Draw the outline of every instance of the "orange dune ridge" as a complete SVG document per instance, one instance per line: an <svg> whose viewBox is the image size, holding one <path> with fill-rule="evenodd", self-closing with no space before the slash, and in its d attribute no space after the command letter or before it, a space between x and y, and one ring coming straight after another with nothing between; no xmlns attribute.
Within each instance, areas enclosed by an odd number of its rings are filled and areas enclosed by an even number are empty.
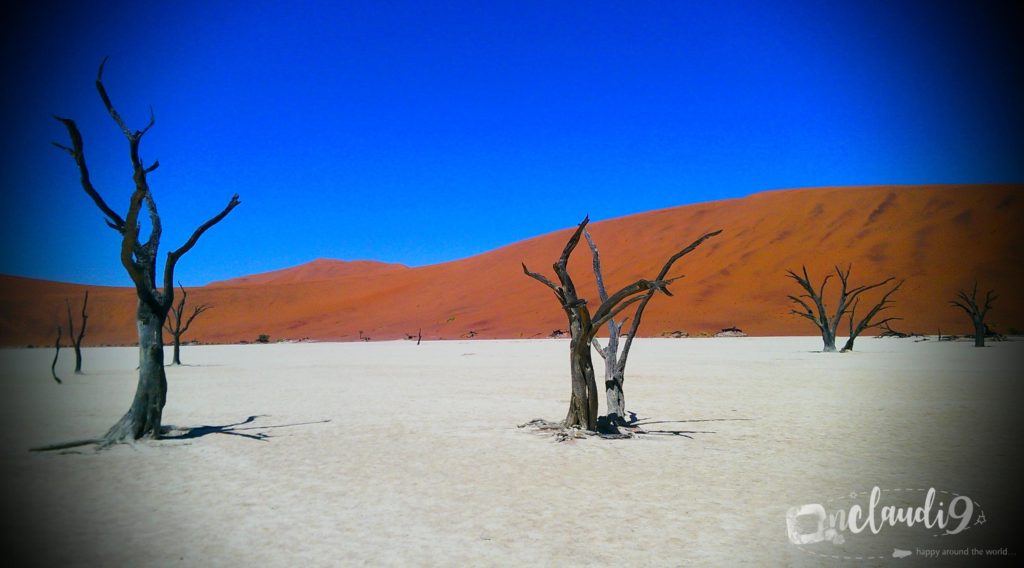
<svg viewBox="0 0 1024 568"><path fill-rule="evenodd" d="M791 314L787 296L799 290L784 272L806 265L816 284L837 265L852 264L851 286L874 282L891 275L907 280L887 314L904 318L892 326L904 332L962 334L971 331L966 315L948 304L958 290L979 282L981 293L993 287L999 295L987 321L1001 333L1024 329L1024 303L1016 287L1022 283L1024 198L1023 185L944 185L848 187L769 191L742 198L678 207L592 223L589 228L601 252L606 284L611 291L640 278L653 278L669 256L709 230L724 231L678 262L670 275L686 275L669 287L675 296L658 296L648 305L640 335L653 337L681 329L693 335L735 326L752 335L815 335L817 330L806 320ZM494 338L540 338L567 327L565 317L549 289L522 274L521 263L554 279L551 264L558 258L571 227L462 260L416 268L366 261L351 262L319 260L294 268L229 280L190 290L189 301L214 306L197 319L185 339L208 343L254 341L262 333L272 340L358 340L361 334L375 340L402 339L422 331L423 339ZM57 323L66 324L65 297L77 306L86 286L0 276L0 345L53 345ZM88 345L134 344L134 289L90 286ZM589 248L581 241L569 266L582 296L597 302ZM833 300L839 284L833 277L825 297ZM879 294L867 292L864 302L875 300ZM581 219L566 219L567 227Z"/></svg>

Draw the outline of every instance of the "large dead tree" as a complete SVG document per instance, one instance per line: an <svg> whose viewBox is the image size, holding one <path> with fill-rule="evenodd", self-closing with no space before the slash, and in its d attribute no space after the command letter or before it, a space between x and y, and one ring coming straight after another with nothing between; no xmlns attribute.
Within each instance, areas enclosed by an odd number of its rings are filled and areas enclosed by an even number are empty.
<svg viewBox="0 0 1024 568"><path fill-rule="evenodd" d="M108 205L93 185L87 164L82 136L75 122L69 118L53 117L66 127L71 146L53 143L73 158L80 174L80 185L104 215L106 224L121 236L120 259L137 291L136 319L139 342L139 374L137 388L130 408L110 429L103 438L84 442L95 442L104 447L117 442L135 440L145 437L160 438L162 411L166 402L167 384L164 368L163 341L163 326L174 300L174 272L179 259L192 249L204 233L230 213L240 202L236 193L222 211L199 226L182 246L168 253L163 268L163 286L157 284L158 249L162 232L161 219L148 183L148 175L158 168L160 162L144 165L139 149L142 138L156 122L151 109L149 123L141 130L131 130L115 108L102 82L103 71L106 61L105 57L99 67L95 85L106 111L121 130L127 141L135 188L130 197L127 214L123 217ZM149 235L145 242L140 235L141 229L140 217L148 213Z"/></svg>
<svg viewBox="0 0 1024 568"><path fill-rule="evenodd" d="M877 283L849 288L849 275L853 265L848 265L845 272L835 265L835 271L839 278L841 285L834 313L830 314L824 300L825 289L832 275L827 275L817 289L811 282L806 267L802 267L802 276L788 269L787 276L793 279L805 290L805 294L788 296L790 300L799 305L802 309L791 309L791 313L806 318L816 325L821 333L824 345L823 352L836 352L836 334L842 319L856 302L861 294L884 285L895 279L891 277ZM870 319L883 307L880 303L866 319L866 326L870 323Z"/></svg>
<svg viewBox="0 0 1024 568"><path fill-rule="evenodd" d="M179 287L181 292L181 296L178 304L169 311L169 316L165 324L165 328L172 337L173 345L173 350L172 365L181 365L180 354L181 337L187 332L195 318L212 307L210 304L201 304L193 307L192 311L188 317L184 316L187 298L187 292L183 286L179 283Z"/></svg>
<svg viewBox="0 0 1024 568"><path fill-rule="evenodd" d="M950 301L950 304L963 310L970 317L974 327L975 347L985 347L985 339L988 329L984 321L987 314L991 308L993 302L999 297L994 294L994 290L990 290L986 293L985 298L983 303L979 304L977 295L978 291L978 285L976 281L970 295L969 295L962 289L958 291L956 300Z"/></svg>
<svg viewBox="0 0 1024 568"><path fill-rule="evenodd" d="M570 362L571 392L569 408L563 424L567 428L577 427L592 431L597 430L598 406L598 396L591 353L591 344L599 329L629 306L643 300L645 294L659 291L671 296L667 287L674 279L664 280L667 268L660 273L662 277L654 280L639 280L622 288L603 301L592 314L586 300L579 297L573 281L568 271L568 261L589 221L589 216L580 223L567 242L560 257L552 266L560 283L555 283L544 276L530 271L523 262L522 267L525 274L545 285L553 291L568 319L570 335Z"/></svg>
<svg viewBox="0 0 1024 568"><path fill-rule="evenodd" d="M81 347L86 331L88 317L87 312L87 308L89 293L86 289L81 311L81 325L76 336L75 329L70 300L66 299L67 315L68 320L69 338L72 344L75 356L75 363L74 374L82 374L82 358Z"/></svg>
<svg viewBox="0 0 1024 568"><path fill-rule="evenodd" d="M654 295L655 289L649 289L637 304L632 319L632 323L627 333L620 353L619 349L621 332L629 318L623 318L620 322L610 318L607 323L608 339L606 346L602 347L596 336L591 342L605 363L605 389L608 421L615 425L627 425L624 398L624 384L625 370L631 346L639 328L645 308ZM592 252L593 268L600 300L605 303L608 299L601 266L600 253L589 232L585 230L584 235ZM720 230L705 234L671 257L662 268L655 281L663 281L674 263L694 250L706 240L721 233Z"/></svg>

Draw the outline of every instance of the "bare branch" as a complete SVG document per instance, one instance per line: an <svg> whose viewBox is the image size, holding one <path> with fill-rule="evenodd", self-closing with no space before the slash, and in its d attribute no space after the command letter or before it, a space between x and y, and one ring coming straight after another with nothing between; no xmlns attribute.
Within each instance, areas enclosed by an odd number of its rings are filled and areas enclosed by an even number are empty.
<svg viewBox="0 0 1024 568"><path fill-rule="evenodd" d="M647 304L653 296L654 290L650 290L646 295L634 313L633 321L624 343L618 364L621 368L625 368L633 340L638 332L642 317ZM664 281L673 264L697 248L705 241L722 233L721 228L704 234L669 258L663 266L655 281ZM669 283L683 277L679 276L665 282ZM667 295L671 295L666 289L662 289Z"/></svg>
<svg viewBox="0 0 1024 568"><path fill-rule="evenodd" d="M102 77L105 65L110 56L105 56L101 62L97 73L97 77L95 83L98 91L106 109L114 121L121 129L124 135L130 139L134 137L129 128L112 103L110 98L107 93L102 81Z"/></svg>
<svg viewBox="0 0 1024 568"><path fill-rule="evenodd" d="M182 335L187 332L194 319L199 315L212 308L213 306L207 304L201 304L201 305L194 307L191 315L187 319L184 325L181 330Z"/></svg>
<svg viewBox="0 0 1024 568"><path fill-rule="evenodd" d="M973 317L974 312L967 306L957 301L950 301L949 303L954 306L959 308L966 312L969 315Z"/></svg>
<svg viewBox="0 0 1024 568"><path fill-rule="evenodd" d="M812 313L802 312L791 308L790 313L806 318L813 322L816 326L821 327L821 323Z"/></svg>
<svg viewBox="0 0 1024 568"><path fill-rule="evenodd" d="M667 275L674 263L700 246L706 240L722 233L721 229L706 233L690 244L679 251L667 260L659 274L655 279L657 281L664 281Z"/></svg>
<svg viewBox="0 0 1024 568"><path fill-rule="evenodd" d="M593 332L595 335L599 328L617 315L629 306L644 299L646 296L634 296L621 302L609 312L601 315L600 317L594 317L592 321L593 328ZM602 303L602 308L605 306Z"/></svg>
<svg viewBox="0 0 1024 568"><path fill-rule="evenodd" d="M538 273L532 272L528 269L525 263L521 263L523 271L526 275L531 277L552 289L557 293L558 287L554 283L544 276Z"/></svg>
<svg viewBox="0 0 1024 568"><path fill-rule="evenodd" d="M989 290L986 294L985 301L983 307L980 311L980 315L983 320L987 313L991 308L995 300L998 299L998 296L994 294L994 290Z"/></svg>
<svg viewBox="0 0 1024 568"><path fill-rule="evenodd" d="M589 222L589 214L582 221L567 242L559 259L554 265L554 269L561 279L563 272L567 274L567 266L569 257L577 245L579 241L581 234Z"/></svg>
<svg viewBox="0 0 1024 568"><path fill-rule="evenodd" d="M639 293L653 290L660 287L664 289L664 282L652 282L642 279L624 287L613 294L604 301L593 314L593 318L595 322L599 320L607 321L606 316L622 302L631 296Z"/></svg>
<svg viewBox="0 0 1024 568"><path fill-rule="evenodd" d="M107 204L92 184L85 157L83 138L75 122L71 119L55 116L55 120L63 124L68 132L72 145L71 149L55 142L55 146L69 153L74 159L80 173L80 182L85 191L105 216L108 226L123 233L125 223L124 219L111 208Z"/></svg>
<svg viewBox="0 0 1024 568"><path fill-rule="evenodd" d="M192 235L185 244L178 249L168 253L164 273L164 278L165 302L173 301L173 274L177 261L185 254L195 246L201 236L210 228L218 223L232 211L236 207L241 203L238 194L234 194L225 208L215 216L204 223L194 231Z"/></svg>
<svg viewBox="0 0 1024 568"><path fill-rule="evenodd" d="M137 134L140 138L146 133L150 130L155 123L155 114L154 110L152 106L150 106L150 119L146 126L140 131Z"/></svg>
<svg viewBox="0 0 1024 568"><path fill-rule="evenodd" d="M599 297L602 302L607 301L608 297L603 278L599 252L597 247L592 238L588 230L585 230L583 234L587 241L592 253L593 265L593 269L597 286Z"/></svg>

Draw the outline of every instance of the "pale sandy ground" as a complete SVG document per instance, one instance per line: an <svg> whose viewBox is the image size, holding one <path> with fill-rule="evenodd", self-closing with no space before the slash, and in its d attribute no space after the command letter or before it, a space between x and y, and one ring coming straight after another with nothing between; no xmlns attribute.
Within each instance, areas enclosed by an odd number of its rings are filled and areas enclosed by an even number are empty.
<svg viewBox="0 0 1024 568"><path fill-rule="evenodd" d="M354 343L184 347L186 366L167 369L170 388L164 423L187 427L222 427L258 417L233 431L198 429L192 438L119 446L104 452L28 453L30 446L99 435L125 411L134 389L135 350L127 348L87 348L84 377L70 374L70 351L62 352L62 386L48 378L52 350L0 350L0 457L3 470L5 552L24 553L40 565L167 566L578 566L721 566L832 565L843 561L810 555L787 541L786 509L866 490L933 487L969 495L985 508L990 523L972 533L979 537L1020 525L1018 449L1021 340L975 350L970 343L861 338L853 354L821 354L819 338L642 339L634 346L626 383L627 405L658 430L687 432L623 440L588 439L565 443L515 427L533 418L561 419L568 399L566 340ZM858 555L920 542L883 536L817 552ZM918 557L894 561L850 560L849 565L926 565ZM943 540L941 546L964 547L963 541Z"/></svg>

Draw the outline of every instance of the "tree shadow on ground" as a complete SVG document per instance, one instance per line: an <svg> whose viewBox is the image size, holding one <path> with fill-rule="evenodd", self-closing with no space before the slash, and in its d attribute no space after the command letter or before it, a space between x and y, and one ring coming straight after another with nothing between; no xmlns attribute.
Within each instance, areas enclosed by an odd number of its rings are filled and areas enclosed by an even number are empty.
<svg viewBox="0 0 1024 568"><path fill-rule="evenodd" d="M654 420L638 417L636 413L628 411L629 419L624 427L635 434L654 435L669 435L680 436L693 439L692 434L716 434L716 431L685 430L679 430L663 429L653 430L646 427L657 424L664 424L718 422L739 421L750 421L754 418L719 418L697 419L665 420Z"/></svg>
<svg viewBox="0 0 1024 568"><path fill-rule="evenodd" d="M223 425L205 425L193 427L164 426L162 429L161 440L188 440L200 438L212 434L222 434L236 436L258 441L269 441L273 436L263 430L269 430L306 425L319 424L330 422L329 419L307 422L258 426L242 427L254 422L261 417L266 417L270 415L253 415L240 422ZM251 434L243 431L257 430Z"/></svg>

